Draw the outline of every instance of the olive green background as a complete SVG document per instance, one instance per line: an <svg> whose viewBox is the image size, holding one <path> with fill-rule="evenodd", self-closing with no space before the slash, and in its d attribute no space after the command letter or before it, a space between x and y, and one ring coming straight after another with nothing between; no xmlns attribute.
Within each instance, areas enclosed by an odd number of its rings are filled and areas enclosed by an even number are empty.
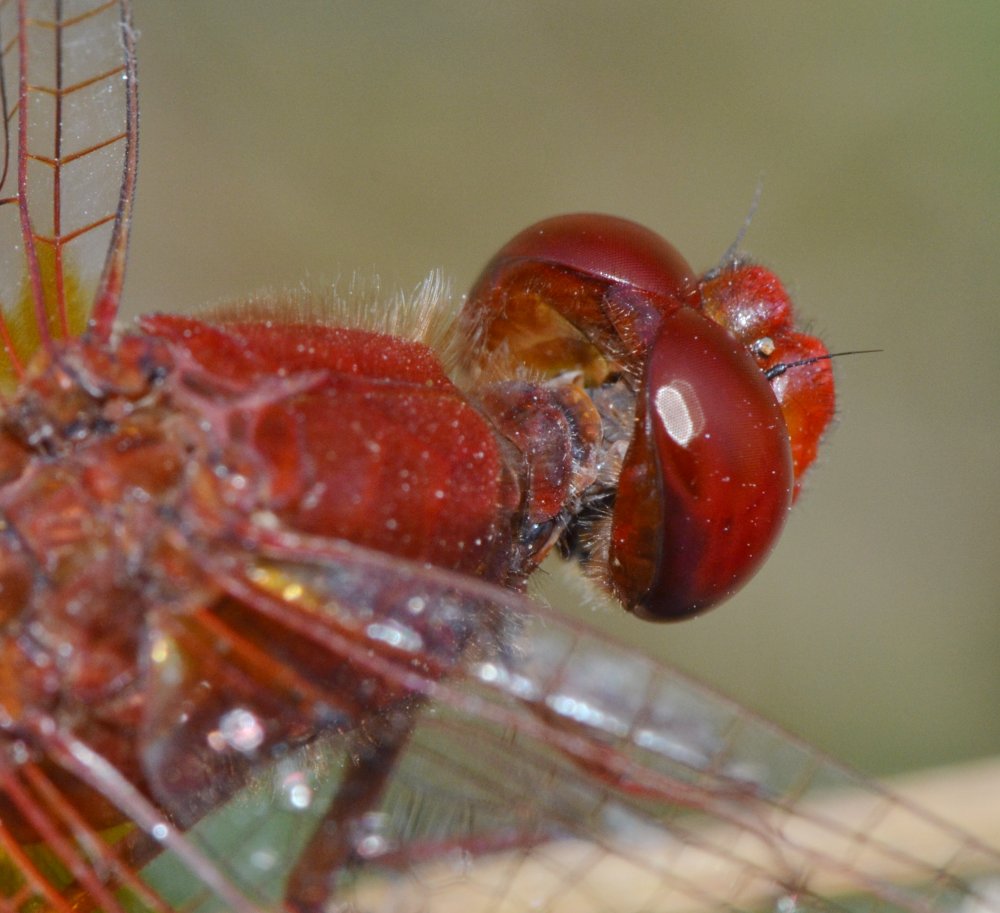
<svg viewBox="0 0 1000 913"><path fill-rule="evenodd" d="M136 0L142 106L139 190L127 290L130 310L183 310L269 288L322 285L376 272L387 286L413 287L432 267L442 267L461 293L493 251L513 233L540 217L571 210L602 210L630 217L665 233L699 270L715 264L742 224L759 178L765 191L744 247L784 276L806 320L836 349L881 347L884 353L841 359L839 418L775 556L750 586L717 613L683 626L649 627L603 605L582 608L591 620L703 677L845 760L880 773L1000 753L1000 429L998 194L1000 7L993 3L551 3Z"/></svg>

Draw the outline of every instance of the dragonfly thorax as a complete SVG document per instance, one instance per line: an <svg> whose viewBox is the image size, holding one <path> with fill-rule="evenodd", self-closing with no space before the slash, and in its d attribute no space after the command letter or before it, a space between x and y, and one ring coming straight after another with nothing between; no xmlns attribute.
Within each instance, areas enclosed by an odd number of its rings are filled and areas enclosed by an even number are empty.
<svg viewBox="0 0 1000 913"><path fill-rule="evenodd" d="M20 671L13 679L22 693L3 693L9 714L16 719L19 706L44 707L65 717L95 713L132 714L131 691L142 678L141 663L148 612L188 608L206 600L212 588L188 556L192 542L213 534L202 518L224 524L232 512L232 473L222 472L226 454L214 429L183 406L183 373L177 371L167 347L152 337L128 336L114 348L82 339L37 358L26 381L0 413L0 586L3 592L0 644L6 668Z"/></svg>

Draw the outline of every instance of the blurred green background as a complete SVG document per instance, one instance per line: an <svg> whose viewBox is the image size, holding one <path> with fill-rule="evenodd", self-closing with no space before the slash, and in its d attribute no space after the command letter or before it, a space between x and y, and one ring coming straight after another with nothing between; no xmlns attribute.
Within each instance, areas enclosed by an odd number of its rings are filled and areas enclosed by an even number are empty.
<svg viewBox="0 0 1000 913"><path fill-rule="evenodd" d="M1000 752L1000 338L998 208L1000 7L995 2L687 3L265 2L261 0L135 0L142 100L140 180L127 297L131 310L185 310L258 291L379 273L386 286L412 287L433 267L442 267L461 293L495 249L516 231L544 215L596 209L630 217L663 232L699 270L714 264L735 237L762 176L764 195L744 247L784 276L804 316L833 349L882 347L883 353L839 360L839 421L772 561L747 589L717 613L679 627L649 627L602 606L581 609L592 622L665 656L845 760L884 773Z"/></svg>

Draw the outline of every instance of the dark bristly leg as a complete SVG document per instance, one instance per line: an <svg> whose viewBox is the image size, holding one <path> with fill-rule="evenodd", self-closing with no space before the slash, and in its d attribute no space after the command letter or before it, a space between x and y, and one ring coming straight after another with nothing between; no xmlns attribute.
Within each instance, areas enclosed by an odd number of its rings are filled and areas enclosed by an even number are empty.
<svg viewBox="0 0 1000 913"><path fill-rule="evenodd" d="M321 913L335 891L339 880L349 866L364 856L359 844L363 836L364 819L378 804L412 731L412 715L390 713L366 726L358 748L348 760L349 765L334 798L306 846L289 879L286 891L286 906L297 913Z"/></svg>

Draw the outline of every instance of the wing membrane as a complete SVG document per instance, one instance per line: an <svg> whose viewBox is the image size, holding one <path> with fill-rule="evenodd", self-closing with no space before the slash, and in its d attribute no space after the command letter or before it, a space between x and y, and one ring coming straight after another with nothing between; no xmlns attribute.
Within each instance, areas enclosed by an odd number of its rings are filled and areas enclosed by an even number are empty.
<svg viewBox="0 0 1000 913"><path fill-rule="evenodd" d="M966 875L1000 871L1000 854L844 768L740 707L674 671L489 584L340 543L289 536L277 547L260 543L248 552L204 556L229 593L214 609L153 619L154 698L142 737L147 768L161 811L70 733L36 731L44 761L0 769L0 791L24 816L37 805L51 829L40 840L61 876L22 854L22 840L0 836L23 899L34 898L34 910L105 909L196 911L281 909L284 888L315 828L332 824L324 817L356 754L372 749L367 721L385 712L414 711L417 728L381 801L364 816L357 860L336 873L337 901L365 911L573 911L577 913L784 909L796 911L958 911L978 898ZM75 816L74 793L39 787L36 775L55 768L95 789L116 809L131 843L117 843ZM200 764L216 791L207 798L182 762ZM164 852L138 875L138 865L163 839ZM252 723L227 732L227 720L244 716Z"/></svg>
<svg viewBox="0 0 1000 913"><path fill-rule="evenodd" d="M8 383L17 377L34 350L50 341L81 333L92 319L101 334L109 334L122 284L136 165L137 126L135 64L128 5L118 0L6 0L0 8L4 104L3 168L0 189L0 304L2 311L3 374Z"/></svg>
<svg viewBox="0 0 1000 913"><path fill-rule="evenodd" d="M499 682L507 695L547 720L560 735L582 735L582 749L566 744L567 752L587 773L601 818L558 815L572 837L601 843L633 874L624 881L651 892L639 909L672 909L680 896L689 903L750 910L795 898L795 909L837 909L831 898L851 894L871 895L884 901L865 909L943 910L956 905L969 889L961 877L949 875L946 869L997 861L996 853L849 771L740 707L669 669L550 617L533 616L521 634L525 645L503 669L471 670L492 689ZM519 749L542 757L558 741L547 733L539 740L523 725ZM578 776L547 777L559 787L527 788L529 796L575 793L581 784ZM903 850L901 835L933 832L933 851ZM822 803L816 795L852 796ZM581 898L564 909L586 909ZM527 782L522 773L517 778L517 790Z"/></svg>
<svg viewBox="0 0 1000 913"><path fill-rule="evenodd" d="M966 875L1000 869L1000 853L856 775L736 704L658 664L508 593L477 581L333 542L293 548L284 557L249 555L237 563L246 584L234 586L251 610L239 626L245 631L256 611L308 641L320 665L370 670L381 686L413 691L426 701L415 735L381 805L372 811L365 863L341 875L341 903L352 899L360 910L604 911L809 910L932 911L957 909L977 896ZM268 859L269 885L296 864L302 833L320 820L351 746L338 735L318 738L300 754L276 757L270 742L255 760L254 785L227 806L228 824L215 826L205 855L226 862L226 875L253 893L255 859ZM407 593L421 593L424 631L434 630L439 609L451 631L455 618L518 618L503 634L463 635L473 655L462 667L428 663L423 646L386 655L385 620L399 617ZM324 717L308 708L344 700L333 688L325 700L287 698L282 705L301 724L322 735ZM239 823L239 807L254 807L251 827ZM290 795L303 787L310 800L297 807ZM367 596L345 607L362 579ZM267 837L272 812L276 831ZM314 688L322 677L308 673Z"/></svg>

